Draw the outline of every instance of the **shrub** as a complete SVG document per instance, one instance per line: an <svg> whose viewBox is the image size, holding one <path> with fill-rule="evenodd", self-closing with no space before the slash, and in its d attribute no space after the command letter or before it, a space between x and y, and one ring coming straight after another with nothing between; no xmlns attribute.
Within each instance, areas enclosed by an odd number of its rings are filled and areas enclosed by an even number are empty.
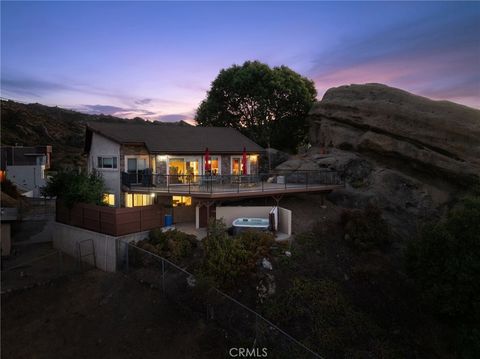
<svg viewBox="0 0 480 359"><path fill-rule="evenodd" d="M241 243L246 250L252 253L255 259L266 256L269 252L271 247L275 242L273 234L268 232L252 231L244 231L237 235L237 238Z"/></svg>
<svg viewBox="0 0 480 359"><path fill-rule="evenodd" d="M421 232L419 239L410 243L407 252L407 268L410 274L414 279L420 291L423 303L443 318L456 325L459 333L465 333L459 338L464 342L460 347L464 349L475 351L480 355L480 333L473 331L480 321L480 197L471 197L461 201L460 206L450 212L446 220L442 222L426 225Z"/></svg>
<svg viewBox="0 0 480 359"><path fill-rule="evenodd" d="M241 276L251 271L252 261L252 254L245 249L240 241L229 238L227 234L216 233L215 235L210 235L205 238L203 242L205 254L204 261L202 267L202 271L204 275L211 278L213 283L217 286L224 288L232 287Z"/></svg>
<svg viewBox="0 0 480 359"><path fill-rule="evenodd" d="M159 251L163 251L167 246L167 235L159 228L155 228L149 232L148 241L148 243L156 247Z"/></svg>
<svg viewBox="0 0 480 359"><path fill-rule="evenodd" d="M341 222L344 228L345 234L345 238L355 249L363 250L381 246L389 242L390 229L388 225L382 217L380 209L377 206L369 205L363 210L356 209L352 210L344 210L341 215Z"/></svg>
<svg viewBox="0 0 480 359"><path fill-rule="evenodd" d="M194 247L196 246L196 237L192 235L176 230L171 230L163 232L161 229L154 229L149 232L149 237L138 242L137 246L148 251L161 256L172 256L178 259L188 257L192 255Z"/></svg>
<svg viewBox="0 0 480 359"><path fill-rule="evenodd" d="M304 338L303 342L316 350L327 352L333 356L337 356L354 343L361 342L365 343L369 337L378 334L378 328L370 323L365 316L355 311L343 295L339 286L330 280L315 280L303 278L294 278L289 289L266 302L264 307L265 315L282 326L290 328L291 334Z"/></svg>
<svg viewBox="0 0 480 359"><path fill-rule="evenodd" d="M190 257L193 252L194 245L196 245L196 237L177 230L173 230L171 231L167 231L167 240L168 246L174 258L183 258Z"/></svg>
<svg viewBox="0 0 480 359"><path fill-rule="evenodd" d="M274 241L273 235L266 233L255 231L246 231L233 238L229 237L227 233L225 223L221 220L212 220L209 224L206 237L203 242L205 256L201 270L203 275L210 278L217 286L227 289L234 286L239 279L253 272L257 263L258 259L266 255Z"/></svg>

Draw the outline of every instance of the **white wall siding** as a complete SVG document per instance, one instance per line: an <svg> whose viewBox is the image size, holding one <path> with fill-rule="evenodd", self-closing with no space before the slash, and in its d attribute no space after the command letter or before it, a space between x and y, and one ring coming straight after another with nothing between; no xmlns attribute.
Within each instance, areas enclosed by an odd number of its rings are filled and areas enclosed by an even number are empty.
<svg viewBox="0 0 480 359"><path fill-rule="evenodd" d="M120 207L121 183L120 160L120 145L94 132L92 135L92 142L87 165L89 172L96 168L103 176L107 188L107 192L115 194L115 206ZM117 169L105 169L97 168L98 162L97 158L100 157L111 157L115 156L117 159Z"/></svg>
<svg viewBox="0 0 480 359"><path fill-rule="evenodd" d="M6 173L7 178L15 184L25 189L29 190L33 190L34 196L39 198L40 194L40 188L46 186L45 171L45 165L21 165L17 166L15 165L13 166L7 166Z"/></svg>

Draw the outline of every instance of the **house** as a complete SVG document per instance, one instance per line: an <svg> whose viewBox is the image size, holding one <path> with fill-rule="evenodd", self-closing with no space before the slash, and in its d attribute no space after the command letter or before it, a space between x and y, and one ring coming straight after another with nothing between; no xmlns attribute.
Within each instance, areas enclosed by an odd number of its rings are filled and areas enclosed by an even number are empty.
<svg viewBox="0 0 480 359"><path fill-rule="evenodd" d="M105 202L114 207L136 207L157 204L168 208L172 208L175 222L195 222L197 227L206 227L209 217L215 217L215 209L222 201L252 197L270 196L278 199L287 193L330 191L339 186L340 182L336 174L324 172L320 173L264 174L259 171L260 159L265 150L233 128L184 126L171 124L107 123L89 123L86 130L85 150L89 171L98 170L105 180L107 191L104 195Z"/></svg>
<svg viewBox="0 0 480 359"><path fill-rule="evenodd" d="M89 171L97 171L102 174L106 185L104 201L108 206L79 203L68 209L61 201L57 201L56 212L56 226L53 241L56 248L87 261L106 271L116 271L119 258L128 257L128 248L125 243L145 238L152 229L169 226L171 217L177 229L196 235L200 239L206 235L205 228L210 218L222 219L237 232L250 228L264 230L273 229L277 241L288 239L292 233L292 211L279 206L279 200L287 193L327 193L344 186L339 175L329 170L315 171L292 170L287 172L262 173L261 160L264 149L234 129L225 128L185 126L170 124L134 123L110 123L94 122L86 126L85 149ZM269 205L246 205L244 199L253 197L272 197L277 203ZM87 255L82 254L82 245L87 245Z"/></svg>
<svg viewBox="0 0 480 359"><path fill-rule="evenodd" d="M13 182L19 189L20 191L28 193L34 197L40 197L40 188L46 185L46 180L45 171L49 169L51 165L51 160L52 146L48 145L42 146L34 146L30 147L18 146L1 146L0 177L2 180L6 178Z"/></svg>

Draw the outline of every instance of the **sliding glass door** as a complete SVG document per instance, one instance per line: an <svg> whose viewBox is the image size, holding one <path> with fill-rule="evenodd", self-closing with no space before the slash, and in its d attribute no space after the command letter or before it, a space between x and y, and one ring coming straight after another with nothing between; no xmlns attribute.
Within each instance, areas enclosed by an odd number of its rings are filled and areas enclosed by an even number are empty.
<svg viewBox="0 0 480 359"><path fill-rule="evenodd" d="M191 156L192 157L173 157L169 159L168 174L169 172L169 184L179 184L198 183L198 176L200 173L200 158Z"/></svg>
<svg viewBox="0 0 480 359"><path fill-rule="evenodd" d="M134 180L137 184L142 182L142 175L144 174L144 170L148 167L147 164L147 158L139 157L128 157L126 158L127 162L127 171L130 175L131 180Z"/></svg>

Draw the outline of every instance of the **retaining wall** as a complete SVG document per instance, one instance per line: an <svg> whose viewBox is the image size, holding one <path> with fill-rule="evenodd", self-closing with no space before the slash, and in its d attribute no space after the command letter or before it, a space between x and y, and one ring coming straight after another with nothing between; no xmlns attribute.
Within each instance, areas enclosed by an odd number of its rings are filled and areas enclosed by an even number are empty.
<svg viewBox="0 0 480 359"><path fill-rule="evenodd" d="M124 254L124 246L120 246L120 241L128 242L142 240L148 236L149 231L139 232L122 236L113 236L100 233L77 227L55 222L53 233L53 242L54 248L58 249L70 255L75 258L78 258L78 244L82 241L81 246L82 255L92 252L91 247L91 242L82 242L83 241L91 239L93 242L95 250L95 263L92 254L82 258L83 261L92 265L96 263L96 267L107 272L116 272L119 259L123 259Z"/></svg>

